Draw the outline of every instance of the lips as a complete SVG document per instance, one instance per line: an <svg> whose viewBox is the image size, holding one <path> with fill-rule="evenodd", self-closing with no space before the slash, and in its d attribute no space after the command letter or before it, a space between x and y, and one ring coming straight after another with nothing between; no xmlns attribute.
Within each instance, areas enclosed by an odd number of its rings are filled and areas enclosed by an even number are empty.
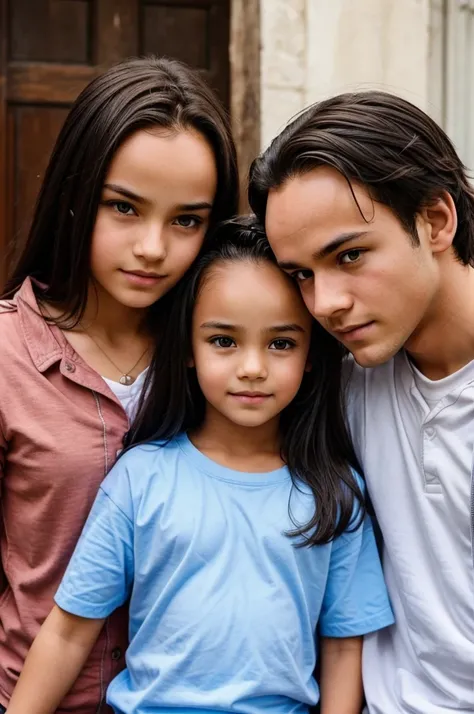
<svg viewBox="0 0 474 714"><path fill-rule="evenodd" d="M241 391L243 392L230 393L230 397L231 396L238 401L244 404L252 405L261 404L272 395L269 394L255 391Z"/></svg>
<svg viewBox="0 0 474 714"><path fill-rule="evenodd" d="M344 328L336 330L332 330L333 334L341 341L350 341L359 340L363 339L366 335L367 331L374 325L373 321L367 322L356 325L348 326Z"/></svg>
<svg viewBox="0 0 474 714"><path fill-rule="evenodd" d="M233 396L252 397L264 397L271 396L265 393L254 391L241 391L243 392L238 392L232 393Z"/></svg>
<svg viewBox="0 0 474 714"><path fill-rule="evenodd" d="M166 276L153 272L149 272L137 270L132 271L126 270L121 271L129 275L145 278L153 279L157 279L165 277Z"/></svg>
<svg viewBox="0 0 474 714"><path fill-rule="evenodd" d="M131 271L121 270L123 276L130 286L140 289L154 289L161 281L167 277L166 275L162 275L154 272L140 271Z"/></svg>

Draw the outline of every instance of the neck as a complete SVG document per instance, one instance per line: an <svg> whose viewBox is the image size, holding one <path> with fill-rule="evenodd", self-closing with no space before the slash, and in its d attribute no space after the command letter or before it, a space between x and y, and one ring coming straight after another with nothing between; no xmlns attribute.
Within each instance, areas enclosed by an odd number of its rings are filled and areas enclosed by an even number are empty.
<svg viewBox="0 0 474 714"><path fill-rule="evenodd" d="M114 343L120 343L129 338L143 332L146 310L130 308L119 303L97 286L90 285L87 303L80 325L89 333L100 338L103 342Z"/></svg>
<svg viewBox="0 0 474 714"><path fill-rule="evenodd" d="M407 342L405 347L410 357L421 372L431 379L436 380L450 375L457 371L474 359L474 269L468 266L464 266L450 256L444 256L445 265L440 266L441 279L440 287L429 309L422 322Z"/></svg>
<svg viewBox="0 0 474 714"><path fill-rule="evenodd" d="M197 448L212 457L220 456L220 461L231 467L244 470L271 470L282 465L280 454L279 419L275 419L265 424L254 427L241 426L226 419L212 407L208 406L204 423L190 434L191 439Z"/></svg>

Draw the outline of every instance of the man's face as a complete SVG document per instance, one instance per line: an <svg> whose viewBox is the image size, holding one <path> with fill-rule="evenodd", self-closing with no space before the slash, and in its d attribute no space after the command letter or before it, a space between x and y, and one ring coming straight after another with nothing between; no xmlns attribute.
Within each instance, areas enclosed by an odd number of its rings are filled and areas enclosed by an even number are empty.
<svg viewBox="0 0 474 714"><path fill-rule="evenodd" d="M282 269L296 279L308 309L322 325L351 351L359 365L369 367L386 362L405 345L409 350L409 342L427 319L439 286L438 264L430 246L430 224L420 217L417 227L421 244L417 245L390 208L372 200L363 186L353 183L352 188L360 210L344 177L332 168L321 167L303 175L293 177L269 193L266 217L266 229L270 243Z"/></svg>

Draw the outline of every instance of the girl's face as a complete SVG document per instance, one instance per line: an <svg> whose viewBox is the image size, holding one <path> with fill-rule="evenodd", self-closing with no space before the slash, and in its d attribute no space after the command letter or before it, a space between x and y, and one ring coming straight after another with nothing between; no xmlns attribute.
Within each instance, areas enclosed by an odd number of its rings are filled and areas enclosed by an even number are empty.
<svg viewBox="0 0 474 714"><path fill-rule="evenodd" d="M192 333L193 362L201 389L207 402L207 408L224 419L240 426L256 427L273 421L298 393L307 364L310 342L312 319L292 281L269 261L258 262L243 261L215 264L205 278L194 309Z"/></svg>
<svg viewBox="0 0 474 714"><path fill-rule="evenodd" d="M208 227L217 184L217 173L213 151L203 136L192 129L170 130L140 130L125 141L114 156L104 184L92 238L91 269L94 283L100 294L123 306L138 309L148 308L176 284L194 260L201 246Z"/></svg>

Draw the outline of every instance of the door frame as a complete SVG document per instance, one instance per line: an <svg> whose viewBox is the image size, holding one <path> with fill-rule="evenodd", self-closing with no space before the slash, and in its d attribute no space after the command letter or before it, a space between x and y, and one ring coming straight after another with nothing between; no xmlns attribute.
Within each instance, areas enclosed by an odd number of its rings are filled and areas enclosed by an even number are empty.
<svg viewBox="0 0 474 714"><path fill-rule="evenodd" d="M230 107L233 133L236 143L239 167L241 192L240 209L243 213L248 211L247 191L248 173L251 162L261 150L261 13L260 8L261 0L231 0L230 41Z"/></svg>

